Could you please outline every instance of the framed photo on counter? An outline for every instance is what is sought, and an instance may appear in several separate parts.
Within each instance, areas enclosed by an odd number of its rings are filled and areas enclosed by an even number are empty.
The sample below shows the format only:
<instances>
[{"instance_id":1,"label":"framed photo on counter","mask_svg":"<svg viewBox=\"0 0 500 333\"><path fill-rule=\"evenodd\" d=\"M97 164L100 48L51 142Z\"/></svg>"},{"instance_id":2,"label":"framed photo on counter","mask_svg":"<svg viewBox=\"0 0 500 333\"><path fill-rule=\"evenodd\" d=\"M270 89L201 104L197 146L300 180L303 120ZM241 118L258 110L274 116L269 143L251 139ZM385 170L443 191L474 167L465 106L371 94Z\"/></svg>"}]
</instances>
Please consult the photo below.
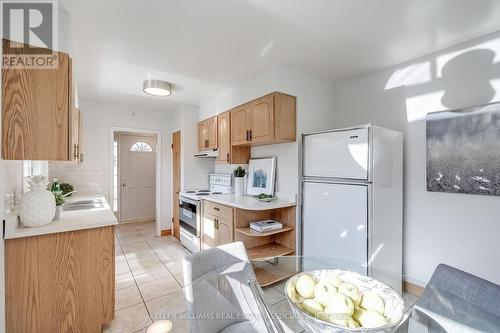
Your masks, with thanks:
<instances>
[{"instance_id":1,"label":"framed photo on counter","mask_svg":"<svg viewBox=\"0 0 500 333\"><path fill-rule=\"evenodd\" d=\"M276 157L268 157L266 158L260 158L250 159L248 168L247 189L247 195L258 195L262 193L274 196L275 183L276 163Z\"/></svg>"}]
</instances>

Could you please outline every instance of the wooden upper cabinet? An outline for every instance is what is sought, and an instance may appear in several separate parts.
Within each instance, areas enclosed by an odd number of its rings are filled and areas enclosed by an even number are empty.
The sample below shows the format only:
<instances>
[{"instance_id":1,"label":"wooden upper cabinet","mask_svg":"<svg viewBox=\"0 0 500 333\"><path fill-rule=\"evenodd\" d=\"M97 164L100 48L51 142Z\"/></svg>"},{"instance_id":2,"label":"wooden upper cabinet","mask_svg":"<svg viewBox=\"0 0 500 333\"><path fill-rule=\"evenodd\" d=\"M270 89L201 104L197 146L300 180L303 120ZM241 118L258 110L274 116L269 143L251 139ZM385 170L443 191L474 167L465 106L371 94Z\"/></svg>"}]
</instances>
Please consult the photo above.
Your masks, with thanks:
<instances>
[{"instance_id":1,"label":"wooden upper cabinet","mask_svg":"<svg viewBox=\"0 0 500 333\"><path fill-rule=\"evenodd\" d=\"M204 150L208 148L208 123L205 119L204 121L200 121L198 124L198 149L200 150Z\"/></svg>"},{"instance_id":2,"label":"wooden upper cabinet","mask_svg":"<svg viewBox=\"0 0 500 333\"><path fill-rule=\"evenodd\" d=\"M208 136L208 148L211 149L216 149L218 148L217 135L217 123L218 119L217 116L215 116L208 119L207 118Z\"/></svg>"},{"instance_id":3,"label":"wooden upper cabinet","mask_svg":"<svg viewBox=\"0 0 500 333\"><path fill-rule=\"evenodd\" d=\"M247 164L250 157L250 147L246 146L231 146L231 132L230 115L230 111L228 111L218 115L217 125L218 145L218 151L219 155L218 160L219 163L239 164Z\"/></svg>"},{"instance_id":4,"label":"wooden upper cabinet","mask_svg":"<svg viewBox=\"0 0 500 333\"><path fill-rule=\"evenodd\" d=\"M208 119L198 122L198 148L201 152L201 150L213 149L217 149L217 115Z\"/></svg>"},{"instance_id":5,"label":"wooden upper cabinet","mask_svg":"<svg viewBox=\"0 0 500 333\"><path fill-rule=\"evenodd\" d=\"M274 94L270 94L258 99L250 103L249 112L248 114L250 118L249 120L250 126L249 141L255 144L272 143L274 139Z\"/></svg>"},{"instance_id":6,"label":"wooden upper cabinet","mask_svg":"<svg viewBox=\"0 0 500 333\"><path fill-rule=\"evenodd\" d=\"M275 136L274 143L288 142L292 142L296 141L296 97L288 95L281 93L274 93L274 128Z\"/></svg>"},{"instance_id":7,"label":"wooden upper cabinet","mask_svg":"<svg viewBox=\"0 0 500 333\"><path fill-rule=\"evenodd\" d=\"M250 127L249 110L249 104L245 104L232 110L230 114L231 122L231 145L248 144L249 142L249 131Z\"/></svg>"},{"instance_id":8,"label":"wooden upper cabinet","mask_svg":"<svg viewBox=\"0 0 500 333\"><path fill-rule=\"evenodd\" d=\"M231 110L231 146L248 146L288 142L292 142L296 140L296 98L292 96L277 92L275 92L254 100Z\"/></svg>"},{"instance_id":9,"label":"wooden upper cabinet","mask_svg":"<svg viewBox=\"0 0 500 333\"><path fill-rule=\"evenodd\" d=\"M15 69L2 67L2 158L10 160L51 160L70 161L73 157L71 145L71 94L72 90L71 79L71 60L67 54L53 51L57 55L58 65L56 69ZM3 39L3 51L6 55L10 41ZM20 47L18 53L23 54Z\"/></svg>"},{"instance_id":10,"label":"wooden upper cabinet","mask_svg":"<svg viewBox=\"0 0 500 333\"><path fill-rule=\"evenodd\" d=\"M230 112L225 112L218 115L217 126L218 146L218 150L219 154L218 161L222 163L230 163L230 147L231 149L230 140Z\"/></svg>"}]
</instances>

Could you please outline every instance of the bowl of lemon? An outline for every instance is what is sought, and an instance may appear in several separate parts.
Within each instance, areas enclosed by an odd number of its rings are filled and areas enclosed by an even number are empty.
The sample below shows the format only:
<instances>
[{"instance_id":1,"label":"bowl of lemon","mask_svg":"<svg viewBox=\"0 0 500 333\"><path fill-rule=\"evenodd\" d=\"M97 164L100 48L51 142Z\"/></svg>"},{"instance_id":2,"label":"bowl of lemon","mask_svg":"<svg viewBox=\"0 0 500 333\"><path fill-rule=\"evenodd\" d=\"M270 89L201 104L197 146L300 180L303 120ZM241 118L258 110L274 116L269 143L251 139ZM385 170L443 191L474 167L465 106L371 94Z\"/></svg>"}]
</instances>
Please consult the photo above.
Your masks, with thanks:
<instances>
[{"instance_id":1,"label":"bowl of lemon","mask_svg":"<svg viewBox=\"0 0 500 333\"><path fill-rule=\"evenodd\" d=\"M305 329L310 332L368 332L373 333L384 332L390 332L403 320L404 308L404 302L400 295L392 288L375 279L352 272L340 270L315 270L297 274L291 277L285 284L285 293L294 315Z\"/></svg>"}]
</instances>

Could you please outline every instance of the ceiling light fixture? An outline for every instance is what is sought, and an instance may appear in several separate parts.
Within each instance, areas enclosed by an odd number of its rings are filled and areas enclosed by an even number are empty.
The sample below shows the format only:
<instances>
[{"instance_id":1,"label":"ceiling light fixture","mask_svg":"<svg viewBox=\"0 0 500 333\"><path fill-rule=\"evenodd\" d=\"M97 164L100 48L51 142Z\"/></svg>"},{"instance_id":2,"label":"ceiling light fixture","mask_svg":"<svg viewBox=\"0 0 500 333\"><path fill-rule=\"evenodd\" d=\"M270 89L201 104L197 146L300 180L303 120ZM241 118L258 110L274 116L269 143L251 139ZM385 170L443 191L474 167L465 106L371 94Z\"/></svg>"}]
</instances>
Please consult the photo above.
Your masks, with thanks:
<instances>
[{"instance_id":1,"label":"ceiling light fixture","mask_svg":"<svg viewBox=\"0 0 500 333\"><path fill-rule=\"evenodd\" d=\"M148 79L143 82L143 91L148 94L150 95L157 96L167 96L171 95L172 91L172 84L168 82L160 80Z\"/></svg>"}]
</instances>

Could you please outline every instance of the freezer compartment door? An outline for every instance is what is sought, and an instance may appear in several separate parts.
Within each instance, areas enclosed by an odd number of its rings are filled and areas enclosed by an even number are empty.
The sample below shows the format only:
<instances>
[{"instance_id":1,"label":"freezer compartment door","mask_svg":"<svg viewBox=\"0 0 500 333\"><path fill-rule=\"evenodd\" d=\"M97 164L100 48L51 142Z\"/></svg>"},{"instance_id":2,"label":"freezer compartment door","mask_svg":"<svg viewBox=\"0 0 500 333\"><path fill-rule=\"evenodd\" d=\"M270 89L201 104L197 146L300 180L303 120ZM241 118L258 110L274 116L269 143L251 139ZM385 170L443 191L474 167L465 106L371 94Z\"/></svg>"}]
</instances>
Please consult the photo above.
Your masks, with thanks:
<instances>
[{"instance_id":1,"label":"freezer compartment door","mask_svg":"<svg viewBox=\"0 0 500 333\"><path fill-rule=\"evenodd\" d=\"M331 258L344 263L346 267L337 267L341 269L348 269L357 271L362 274L367 274L367 261L368 239L367 225L368 219L368 185L351 185L304 182L303 187L302 219L303 233L303 255L310 258Z\"/></svg>"},{"instance_id":2,"label":"freezer compartment door","mask_svg":"<svg viewBox=\"0 0 500 333\"><path fill-rule=\"evenodd\" d=\"M303 145L304 157L303 172L305 177L316 177L343 178L364 180L368 180L369 147L368 140L368 128L362 128L353 130L339 131L304 136L304 147Z\"/></svg>"}]
</instances>

